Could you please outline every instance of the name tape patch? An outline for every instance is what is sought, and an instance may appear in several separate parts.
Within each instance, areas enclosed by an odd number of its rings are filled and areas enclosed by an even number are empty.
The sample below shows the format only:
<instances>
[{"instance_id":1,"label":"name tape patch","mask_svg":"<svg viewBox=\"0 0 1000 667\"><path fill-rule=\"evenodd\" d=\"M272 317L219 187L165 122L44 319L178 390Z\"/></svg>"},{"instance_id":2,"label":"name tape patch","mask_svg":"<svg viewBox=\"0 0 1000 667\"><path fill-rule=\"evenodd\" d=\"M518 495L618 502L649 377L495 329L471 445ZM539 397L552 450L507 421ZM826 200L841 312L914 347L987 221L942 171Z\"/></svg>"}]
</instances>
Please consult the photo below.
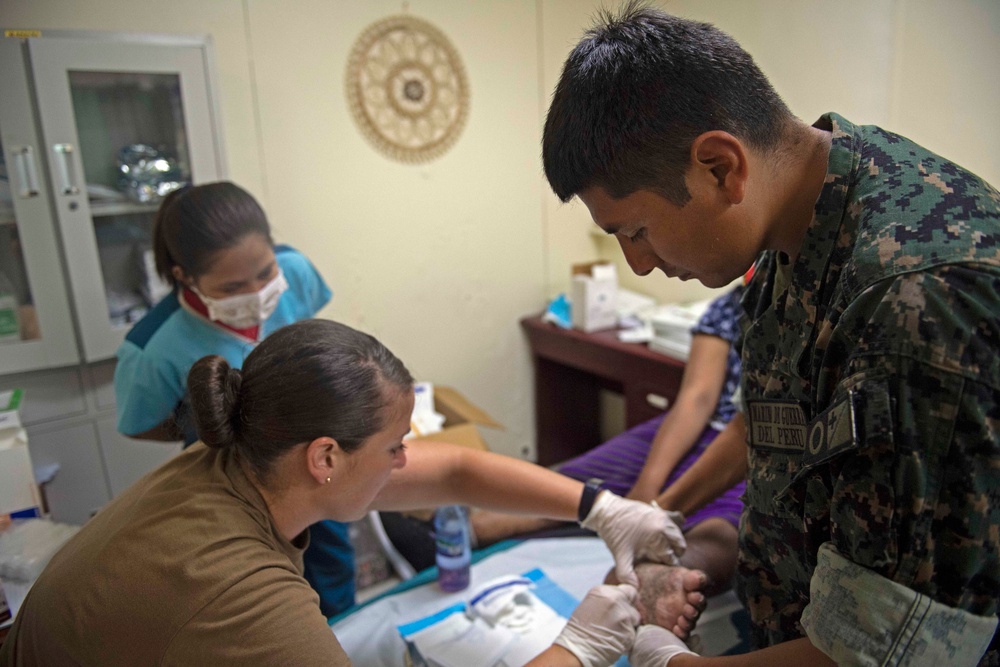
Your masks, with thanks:
<instances>
[{"instance_id":1,"label":"name tape patch","mask_svg":"<svg viewBox=\"0 0 1000 667\"><path fill-rule=\"evenodd\" d=\"M801 404L796 401L748 401L748 415L750 423L750 446L801 452L805 450L808 432L808 424L805 412Z\"/></svg>"}]
</instances>

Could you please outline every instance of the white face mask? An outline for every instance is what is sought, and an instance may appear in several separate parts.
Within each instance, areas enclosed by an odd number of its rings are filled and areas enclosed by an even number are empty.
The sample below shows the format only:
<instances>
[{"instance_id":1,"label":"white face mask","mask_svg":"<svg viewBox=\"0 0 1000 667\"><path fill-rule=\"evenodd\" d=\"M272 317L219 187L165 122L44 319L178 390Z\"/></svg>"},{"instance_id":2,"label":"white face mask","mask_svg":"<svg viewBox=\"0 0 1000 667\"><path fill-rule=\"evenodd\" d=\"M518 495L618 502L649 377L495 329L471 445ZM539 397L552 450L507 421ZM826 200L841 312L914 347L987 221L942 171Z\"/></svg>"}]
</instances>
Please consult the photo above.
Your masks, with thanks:
<instances>
[{"instance_id":1,"label":"white face mask","mask_svg":"<svg viewBox=\"0 0 1000 667\"><path fill-rule=\"evenodd\" d=\"M231 296L217 299L203 295L197 289L193 288L207 308L209 318L226 324L237 329L244 329L261 324L274 312L281 296L289 287L280 268L277 275L258 292Z\"/></svg>"}]
</instances>

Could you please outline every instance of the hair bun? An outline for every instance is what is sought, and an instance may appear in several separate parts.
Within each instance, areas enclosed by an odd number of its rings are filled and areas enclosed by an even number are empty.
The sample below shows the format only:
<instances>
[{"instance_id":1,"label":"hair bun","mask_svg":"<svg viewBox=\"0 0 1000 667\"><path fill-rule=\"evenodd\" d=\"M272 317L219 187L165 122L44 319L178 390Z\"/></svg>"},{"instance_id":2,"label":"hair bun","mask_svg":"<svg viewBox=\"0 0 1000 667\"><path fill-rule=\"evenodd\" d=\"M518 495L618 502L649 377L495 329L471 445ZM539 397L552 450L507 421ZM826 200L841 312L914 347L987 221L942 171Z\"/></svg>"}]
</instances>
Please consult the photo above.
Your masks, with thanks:
<instances>
[{"instance_id":1,"label":"hair bun","mask_svg":"<svg viewBox=\"0 0 1000 667\"><path fill-rule=\"evenodd\" d=\"M211 355L202 358L193 365L188 377L188 391L191 397L192 409L199 438L208 446L220 448L230 446L239 435L239 400L242 383L242 374L240 370L231 367L223 357L216 355Z\"/></svg>"},{"instance_id":2,"label":"hair bun","mask_svg":"<svg viewBox=\"0 0 1000 667\"><path fill-rule=\"evenodd\" d=\"M227 371L224 382L228 392L232 394L238 401L239 394L242 383L242 372L238 369L230 368L227 363Z\"/></svg>"}]
</instances>

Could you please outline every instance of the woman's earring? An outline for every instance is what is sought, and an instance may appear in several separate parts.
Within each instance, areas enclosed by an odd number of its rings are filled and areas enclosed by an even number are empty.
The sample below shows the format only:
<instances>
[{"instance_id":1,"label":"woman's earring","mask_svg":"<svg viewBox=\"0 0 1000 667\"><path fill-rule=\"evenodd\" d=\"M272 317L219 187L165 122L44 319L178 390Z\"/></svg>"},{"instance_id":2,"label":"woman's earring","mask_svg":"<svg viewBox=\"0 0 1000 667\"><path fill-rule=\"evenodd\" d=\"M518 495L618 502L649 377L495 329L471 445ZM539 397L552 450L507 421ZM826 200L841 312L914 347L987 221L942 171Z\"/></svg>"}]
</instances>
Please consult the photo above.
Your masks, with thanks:
<instances>
[{"instance_id":1,"label":"woman's earring","mask_svg":"<svg viewBox=\"0 0 1000 667\"><path fill-rule=\"evenodd\" d=\"M326 483L330 483L331 482L331 478L332 477L328 476L325 481Z\"/></svg>"}]
</instances>

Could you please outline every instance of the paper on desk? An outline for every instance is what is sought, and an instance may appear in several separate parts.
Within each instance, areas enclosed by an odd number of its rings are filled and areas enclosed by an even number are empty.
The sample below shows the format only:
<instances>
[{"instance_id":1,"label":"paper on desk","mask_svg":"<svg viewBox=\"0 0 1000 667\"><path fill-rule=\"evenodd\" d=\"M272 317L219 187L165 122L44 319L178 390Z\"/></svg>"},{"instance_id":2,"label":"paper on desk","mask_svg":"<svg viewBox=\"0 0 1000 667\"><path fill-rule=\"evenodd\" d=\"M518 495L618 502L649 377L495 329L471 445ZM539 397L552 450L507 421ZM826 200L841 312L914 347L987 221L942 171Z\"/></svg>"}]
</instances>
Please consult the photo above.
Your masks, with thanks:
<instances>
[{"instance_id":1,"label":"paper on desk","mask_svg":"<svg viewBox=\"0 0 1000 667\"><path fill-rule=\"evenodd\" d=\"M630 317L641 319L644 314L655 307L656 303L655 299L619 286L617 293L616 306L616 313L619 319L620 324Z\"/></svg>"}]
</instances>

